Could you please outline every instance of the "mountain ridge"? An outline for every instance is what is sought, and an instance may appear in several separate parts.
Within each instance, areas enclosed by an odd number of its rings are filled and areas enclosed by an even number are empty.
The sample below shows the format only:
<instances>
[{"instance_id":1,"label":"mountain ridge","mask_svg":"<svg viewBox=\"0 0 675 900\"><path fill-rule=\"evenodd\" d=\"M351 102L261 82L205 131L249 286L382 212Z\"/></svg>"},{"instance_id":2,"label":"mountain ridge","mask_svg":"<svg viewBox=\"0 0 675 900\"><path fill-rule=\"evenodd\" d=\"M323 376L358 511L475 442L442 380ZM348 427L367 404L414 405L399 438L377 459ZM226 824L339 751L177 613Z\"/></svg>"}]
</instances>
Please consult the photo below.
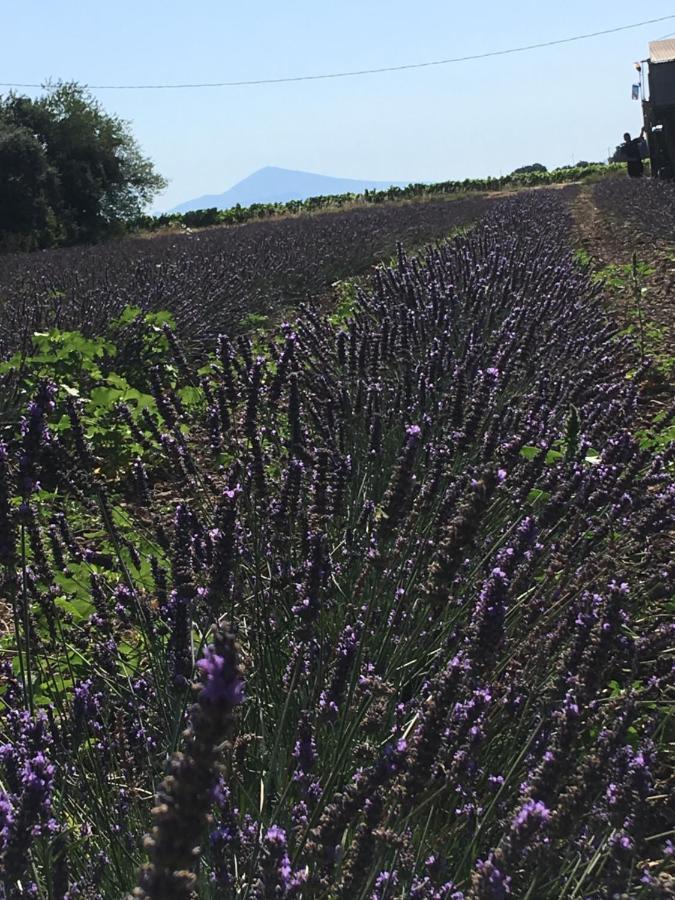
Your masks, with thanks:
<instances>
[{"instance_id":1,"label":"mountain ridge","mask_svg":"<svg viewBox=\"0 0 675 900\"><path fill-rule=\"evenodd\" d=\"M409 182L342 178L272 166L268 166L254 172L221 194L207 194L179 204L169 211L173 213L182 213L194 210L215 207L219 209L228 209L237 205L248 206L254 203L283 203L292 200L302 200L312 196L329 195L348 193L361 193L365 190L382 190L392 186L405 187Z\"/></svg>"}]
</instances>

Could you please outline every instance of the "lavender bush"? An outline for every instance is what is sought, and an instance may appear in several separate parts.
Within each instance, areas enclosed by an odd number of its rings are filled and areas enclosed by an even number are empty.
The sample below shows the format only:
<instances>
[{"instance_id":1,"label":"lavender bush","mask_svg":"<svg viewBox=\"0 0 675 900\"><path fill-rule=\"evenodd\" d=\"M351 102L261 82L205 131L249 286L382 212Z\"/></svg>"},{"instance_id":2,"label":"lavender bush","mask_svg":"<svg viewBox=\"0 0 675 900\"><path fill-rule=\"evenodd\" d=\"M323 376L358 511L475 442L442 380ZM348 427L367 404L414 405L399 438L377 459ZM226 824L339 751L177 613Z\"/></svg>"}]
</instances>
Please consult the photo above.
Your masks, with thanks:
<instances>
[{"instance_id":1,"label":"lavender bush","mask_svg":"<svg viewBox=\"0 0 675 900\"><path fill-rule=\"evenodd\" d=\"M564 205L554 195L540 194L502 202L472 233L379 272L347 317L329 319L310 306L268 336L220 339L211 356L192 364L173 334L166 359L146 375L152 403L141 418L117 409L110 420L126 422L133 454L108 456L85 415L94 389L83 384L78 405L42 384L15 436L0 448L0 560L3 590L15 611L12 635L5 641L0 730L0 875L6 897L458 898L665 897L672 893L666 705L672 702L672 565L667 538L673 511L672 445L656 456L640 448L632 434L640 378L625 379L622 361L631 348L602 316L597 287L573 264Z\"/></svg>"}]
</instances>

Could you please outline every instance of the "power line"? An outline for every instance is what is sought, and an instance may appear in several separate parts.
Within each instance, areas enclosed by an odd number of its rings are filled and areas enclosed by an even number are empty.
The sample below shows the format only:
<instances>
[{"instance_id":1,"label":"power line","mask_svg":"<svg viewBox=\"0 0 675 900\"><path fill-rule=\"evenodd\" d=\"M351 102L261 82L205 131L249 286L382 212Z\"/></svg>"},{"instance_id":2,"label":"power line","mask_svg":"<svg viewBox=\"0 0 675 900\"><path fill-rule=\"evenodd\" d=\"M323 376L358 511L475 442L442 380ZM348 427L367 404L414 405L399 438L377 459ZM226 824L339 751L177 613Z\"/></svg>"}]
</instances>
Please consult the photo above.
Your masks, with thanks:
<instances>
[{"instance_id":1,"label":"power line","mask_svg":"<svg viewBox=\"0 0 675 900\"><path fill-rule=\"evenodd\" d=\"M93 90L137 90L190 89L267 85L342 78L426 68L508 55L561 45L626 31L674 19L675 15L668 15L631 24L555 40L477 54L425 62L350 71L261 79L203 83L151 84L84 85ZM27 88L43 88L44 84L30 83L0 83L0 87Z\"/></svg>"}]
</instances>

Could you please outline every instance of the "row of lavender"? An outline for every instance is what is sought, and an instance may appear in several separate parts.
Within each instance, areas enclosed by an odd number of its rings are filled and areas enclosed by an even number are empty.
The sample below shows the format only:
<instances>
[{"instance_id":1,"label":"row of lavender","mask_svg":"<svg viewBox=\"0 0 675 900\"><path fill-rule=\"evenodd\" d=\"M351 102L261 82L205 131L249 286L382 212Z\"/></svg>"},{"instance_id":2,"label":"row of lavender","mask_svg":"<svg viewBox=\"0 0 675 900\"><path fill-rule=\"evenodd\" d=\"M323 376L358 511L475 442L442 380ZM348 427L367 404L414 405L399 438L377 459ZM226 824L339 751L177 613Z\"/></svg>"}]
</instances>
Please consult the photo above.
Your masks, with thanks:
<instances>
[{"instance_id":1,"label":"row of lavender","mask_svg":"<svg viewBox=\"0 0 675 900\"><path fill-rule=\"evenodd\" d=\"M672 183L649 179L640 180L611 178L602 181L593 186L593 198L602 211L618 218L637 232L654 240L675 242L675 187Z\"/></svg>"},{"instance_id":2,"label":"row of lavender","mask_svg":"<svg viewBox=\"0 0 675 900\"><path fill-rule=\"evenodd\" d=\"M597 292L566 250L566 213L556 197L541 194L503 202L473 233L379 274L351 317L335 326L309 308L265 339L222 339L199 370L187 361L171 331L172 361L149 375L158 416L119 409L139 457L126 470L93 453L76 400L42 384L13 442L0 452L0 564L14 622L4 645L0 758L0 874L7 897L284 898L447 898L669 896L669 856L664 706L672 696L668 585L674 573L664 536L672 524L672 451L650 458L630 436L640 377L626 380L619 361L627 349L600 315Z\"/></svg>"},{"instance_id":3,"label":"row of lavender","mask_svg":"<svg viewBox=\"0 0 675 900\"><path fill-rule=\"evenodd\" d=\"M234 229L220 228L189 234L123 240L95 247L82 247L0 256L0 351L23 345L33 331L54 327L98 334L128 305L141 305L148 310L170 310L177 317L184 340L213 342L221 330L231 334L241 329L240 321L251 313L274 316L301 300L327 289L334 280L361 273L374 263L395 253L396 240L412 245L443 237L455 227L472 223L488 206L485 198L450 201L441 200L351 210L247 225Z\"/></svg>"}]
</instances>

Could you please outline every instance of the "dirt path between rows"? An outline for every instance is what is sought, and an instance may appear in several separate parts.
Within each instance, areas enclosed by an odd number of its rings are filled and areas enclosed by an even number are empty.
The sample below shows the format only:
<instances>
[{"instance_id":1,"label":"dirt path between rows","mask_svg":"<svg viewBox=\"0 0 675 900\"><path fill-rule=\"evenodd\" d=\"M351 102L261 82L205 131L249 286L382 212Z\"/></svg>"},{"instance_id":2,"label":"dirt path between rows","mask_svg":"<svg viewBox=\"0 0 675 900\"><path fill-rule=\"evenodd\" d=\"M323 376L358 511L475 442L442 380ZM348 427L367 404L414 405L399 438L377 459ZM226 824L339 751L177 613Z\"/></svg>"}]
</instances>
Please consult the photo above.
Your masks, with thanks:
<instances>
[{"instance_id":1,"label":"dirt path between rows","mask_svg":"<svg viewBox=\"0 0 675 900\"><path fill-rule=\"evenodd\" d=\"M672 403L675 395L675 268L675 243L655 241L630 225L611 218L598 209L593 200L592 186L583 187L569 204L576 224L578 250L583 251L594 272L606 279L604 294L608 311L624 328L630 329L636 345L636 357L626 362L628 369L636 367L639 361L641 335L645 345L645 356L653 360L653 367L643 385L643 416L648 419ZM642 329L640 323L630 271L635 253L640 272Z\"/></svg>"},{"instance_id":2,"label":"dirt path between rows","mask_svg":"<svg viewBox=\"0 0 675 900\"><path fill-rule=\"evenodd\" d=\"M579 236L579 245L590 255L595 270L612 265L625 266L630 265L635 252L639 263L647 264L654 272L644 277L643 307L646 318L663 329L664 346L675 347L675 243L654 240L644 235L627 223L618 223L603 215L594 203L591 186L584 186L571 205ZM634 302L630 292L610 291L611 300L622 321L632 323L634 319Z\"/></svg>"}]
</instances>

